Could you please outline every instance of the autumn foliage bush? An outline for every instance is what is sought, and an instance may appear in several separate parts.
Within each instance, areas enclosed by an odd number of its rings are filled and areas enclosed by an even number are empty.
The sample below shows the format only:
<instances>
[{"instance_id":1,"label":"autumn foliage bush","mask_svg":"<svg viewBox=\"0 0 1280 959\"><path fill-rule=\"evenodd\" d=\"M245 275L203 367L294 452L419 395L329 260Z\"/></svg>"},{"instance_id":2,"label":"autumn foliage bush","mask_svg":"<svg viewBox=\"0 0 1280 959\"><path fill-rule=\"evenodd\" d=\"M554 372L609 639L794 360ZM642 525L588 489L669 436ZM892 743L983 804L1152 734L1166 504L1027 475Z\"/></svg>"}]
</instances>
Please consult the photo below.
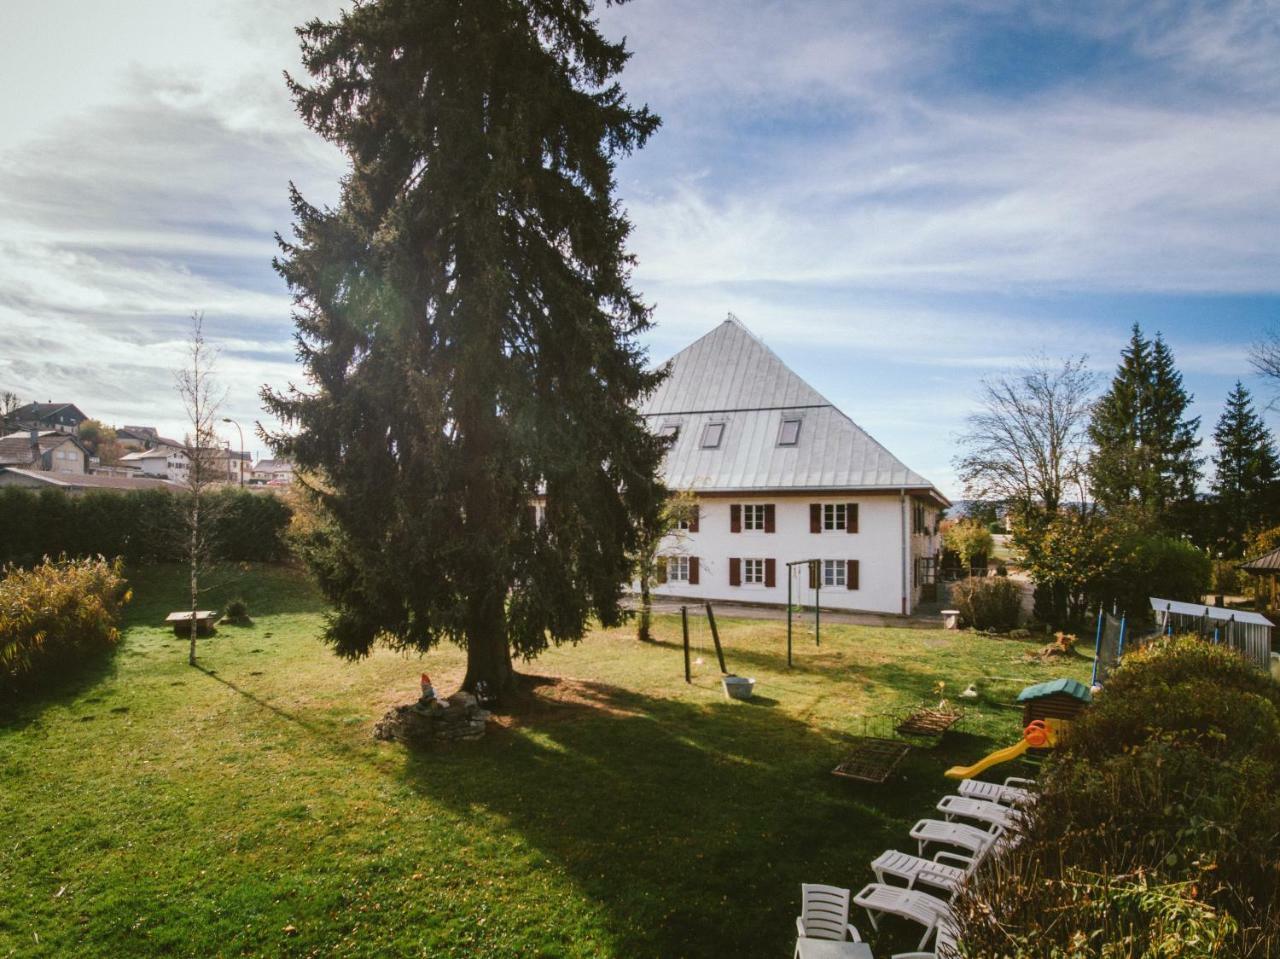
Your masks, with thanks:
<instances>
[{"instance_id":1,"label":"autumn foliage bush","mask_svg":"<svg viewBox=\"0 0 1280 959\"><path fill-rule=\"evenodd\" d=\"M92 559L46 561L28 570L9 566L0 571L0 690L9 693L30 688L59 669L113 648L119 640L118 625L122 609L131 597L124 577L122 560L110 562L100 557Z\"/></svg>"},{"instance_id":2,"label":"autumn foliage bush","mask_svg":"<svg viewBox=\"0 0 1280 959\"><path fill-rule=\"evenodd\" d=\"M1193 639L1166 640L1128 655L1093 704L1072 726L1040 781L1042 790L1020 845L984 865L957 904L965 956L1160 957L1220 956L1235 959L1280 955L1280 867L1276 856L1280 816L1280 686L1229 649Z\"/></svg>"},{"instance_id":3,"label":"autumn foliage bush","mask_svg":"<svg viewBox=\"0 0 1280 959\"><path fill-rule=\"evenodd\" d=\"M1007 577L972 577L956 583L951 592L951 599L959 613L962 625L981 630L993 629L1003 631L1017 627L1021 611L1021 598L1018 584Z\"/></svg>"}]
</instances>

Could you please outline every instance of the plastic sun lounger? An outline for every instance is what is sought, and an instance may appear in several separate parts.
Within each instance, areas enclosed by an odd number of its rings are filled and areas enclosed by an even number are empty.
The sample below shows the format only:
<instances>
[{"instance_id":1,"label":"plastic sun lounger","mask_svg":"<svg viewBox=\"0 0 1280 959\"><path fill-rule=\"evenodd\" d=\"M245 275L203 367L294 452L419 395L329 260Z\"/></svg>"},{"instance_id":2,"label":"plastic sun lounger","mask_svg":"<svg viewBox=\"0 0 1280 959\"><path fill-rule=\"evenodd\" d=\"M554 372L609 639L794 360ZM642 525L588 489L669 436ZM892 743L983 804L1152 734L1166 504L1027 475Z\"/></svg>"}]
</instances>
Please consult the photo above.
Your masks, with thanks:
<instances>
[{"instance_id":1,"label":"plastic sun lounger","mask_svg":"<svg viewBox=\"0 0 1280 959\"><path fill-rule=\"evenodd\" d=\"M853 942L862 942L856 927L848 923L850 889L818 884L802 884L802 904L801 915L796 918L797 936L795 956L800 956L802 943L808 940L822 940L844 942L847 938Z\"/></svg>"},{"instance_id":2,"label":"plastic sun lounger","mask_svg":"<svg viewBox=\"0 0 1280 959\"><path fill-rule=\"evenodd\" d=\"M925 930L917 948L923 950L942 922L951 918L951 909L947 902L916 890L876 883L872 883L863 888L854 898L854 902L866 910L874 928L878 930L879 918L885 914L895 915L919 923Z\"/></svg>"},{"instance_id":3,"label":"plastic sun lounger","mask_svg":"<svg viewBox=\"0 0 1280 959\"><path fill-rule=\"evenodd\" d=\"M998 831L987 831L968 824L929 819L918 821L908 834L918 842L918 854L923 857L926 847L931 843L947 844L964 850L976 858L981 858L988 853L1000 837L1000 827L996 827Z\"/></svg>"},{"instance_id":4,"label":"plastic sun lounger","mask_svg":"<svg viewBox=\"0 0 1280 959\"><path fill-rule=\"evenodd\" d=\"M985 800L1011 806L1028 805L1035 801L1037 795L1029 788L1034 786L1034 780L1017 777L1010 777L1002 784L970 779L960 781L958 791L961 797Z\"/></svg>"},{"instance_id":5,"label":"plastic sun lounger","mask_svg":"<svg viewBox=\"0 0 1280 959\"><path fill-rule=\"evenodd\" d=\"M915 888L917 881L954 895L976 866L978 859L951 852L943 851L936 854L932 860L894 850L887 850L870 864L878 882L885 885L890 885L886 877L892 877L906 882L907 888Z\"/></svg>"},{"instance_id":6,"label":"plastic sun lounger","mask_svg":"<svg viewBox=\"0 0 1280 959\"><path fill-rule=\"evenodd\" d=\"M959 956L958 947L958 935L952 922L948 919L940 923L937 930L933 951L920 951L894 954L890 959L955 959Z\"/></svg>"},{"instance_id":7,"label":"plastic sun lounger","mask_svg":"<svg viewBox=\"0 0 1280 959\"><path fill-rule=\"evenodd\" d=\"M995 802L956 795L947 795L939 801L936 808L949 821L957 817L981 823L989 829L995 827L1007 828L1017 824L1022 816L1019 811Z\"/></svg>"}]
</instances>

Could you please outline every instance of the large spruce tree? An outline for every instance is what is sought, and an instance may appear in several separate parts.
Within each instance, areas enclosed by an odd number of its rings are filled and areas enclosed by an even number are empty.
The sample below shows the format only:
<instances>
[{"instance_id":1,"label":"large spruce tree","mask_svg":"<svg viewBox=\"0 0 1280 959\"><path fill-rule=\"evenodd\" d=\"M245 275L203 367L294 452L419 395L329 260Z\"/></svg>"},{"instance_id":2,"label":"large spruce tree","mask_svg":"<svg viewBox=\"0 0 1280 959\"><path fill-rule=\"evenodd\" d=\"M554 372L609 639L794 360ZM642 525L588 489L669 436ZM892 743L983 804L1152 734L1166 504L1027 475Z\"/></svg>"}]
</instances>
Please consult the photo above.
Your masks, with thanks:
<instances>
[{"instance_id":1,"label":"large spruce tree","mask_svg":"<svg viewBox=\"0 0 1280 959\"><path fill-rule=\"evenodd\" d=\"M1186 416L1192 399L1184 388L1171 351L1158 333L1153 342L1145 337L1136 323L1108 391L1096 402L1088 433L1093 446L1088 469L1092 498L1107 510L1138 506L1160 521L1176 527L1186 522L1186 510L1194 501L1203 458L1198 455L1199 418Z\"/></svg>"},{"instance_id":2,"label":"large spruce tree","mask_svg":"<svg viewBox=\"0 0 1280 959\"><path fill-rule=\"evenodd\" d=\"M635 414L635 402L658 382L636 338L650 325L650 312L630 287L629 224L613 197L615 158L641 146L660 123L646 108L632 108L615 80L630 54L598 33L589 0L367 0L333 22L313 21L299 30L309 83L290 82L298 109L310 127L340 147L351 161L336 209L318 209L292 190L296 227L276 265L295 294L298 349L310 386L263 398L289 429L273 440L315 483L329 523L310 560L333 607L326 637L343 656L362 657L381 639L395 648L425 650L447 638L467 648L466 689L483 680L498 696L513 685L512 653L531 658L550 643L579 639L590 617L615 625L639 530L657 521L663 491L656 477L663 449Z\"/></svg>"},{"instance_id":3,"label":"large spruce tree","mask_svg":"<svg viewBox=\"0 0 1280 959\"><path fill-rule=\"evenodd\" d=\"M1280 477L1280 466L1272 435L1254 408L1250 392L1237 380L1214 431L1215 454L1213 458L1215 474L1212 484L1218 522L1216 533L1221 548L1231 556L1240 556L1246 534L1252 529L1261 529L1273 525L1277 515L1277 482Z\"/></svg>"}]
</instances>

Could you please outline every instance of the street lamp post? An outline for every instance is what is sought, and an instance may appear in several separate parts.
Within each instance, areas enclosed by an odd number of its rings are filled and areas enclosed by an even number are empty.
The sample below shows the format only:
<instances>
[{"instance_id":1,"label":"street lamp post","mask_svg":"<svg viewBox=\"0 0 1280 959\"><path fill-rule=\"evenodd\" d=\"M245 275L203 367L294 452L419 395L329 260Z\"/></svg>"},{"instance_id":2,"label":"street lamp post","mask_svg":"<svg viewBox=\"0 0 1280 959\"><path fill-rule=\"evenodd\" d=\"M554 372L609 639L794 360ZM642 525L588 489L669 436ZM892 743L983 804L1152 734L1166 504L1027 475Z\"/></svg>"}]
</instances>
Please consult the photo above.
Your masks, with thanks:
<instances>
[{"instance_id":1,"label":"street lamp post","mask_svg":"<svg viewBox=\"0 0 1280 959\"><path fill-rule=\"evenodd\" d=\"M239 480L239 484L242 488L244 484L244 451L243 432L237 421L227 417L223 417L222 422L231 424L236 426L239 437L240 445L240 457L237 463L237 471Z\"/></svg>"}]
</instances>

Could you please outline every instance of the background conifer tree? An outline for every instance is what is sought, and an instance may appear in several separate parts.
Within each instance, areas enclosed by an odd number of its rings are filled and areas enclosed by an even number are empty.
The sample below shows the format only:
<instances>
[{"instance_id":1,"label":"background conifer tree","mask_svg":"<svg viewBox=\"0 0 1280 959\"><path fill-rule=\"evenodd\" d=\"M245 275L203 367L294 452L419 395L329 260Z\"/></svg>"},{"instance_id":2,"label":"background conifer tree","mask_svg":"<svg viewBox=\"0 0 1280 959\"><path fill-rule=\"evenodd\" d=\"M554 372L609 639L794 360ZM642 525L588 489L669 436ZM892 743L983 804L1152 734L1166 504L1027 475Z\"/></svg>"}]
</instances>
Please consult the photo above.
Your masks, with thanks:
<instances>
[{"instance_id":1,"label":"background conifer tree","mask_svg":"<svg viewBox=\"0 0 1280 959\"><path fill-rule=\"evenodd\" d=\"M1094 446L1089 463L1090 488L1094 501L1108 510L1139 508L1155 521L1174 529L1186 528L1190 521L1204 457L1199 456L1199 418L1186 416L1192 399L1185 389L1170 349L1158 333L1153 342L1145 338L1136 323L1111 385L1095 406L1088 433Z\"/></svg>"},{"instance_id":2,"label":"background conifer tree","mask_svg":"<svg viewBox=\"0 0 1280 959\"><path fill-rule=\"evenodd\" d=\"M532 657L552 642L578 640L591 616L616 625L640 530L656 522L664 492L655 477L663 450L635 413L635 402L658 383L636 338L650 325L650 312L630 287L629 224L613 197L615 159L645 143L660 121L645 108L632 108L614 79L629 58L624 46L601 37L586 0L370 0L332 22L312 21L299 30L310 85L290 81L297 108L310 127L345 151L351 163L336 209L318 209L292 190L295 230L276 265L295 294L298 350L311 386L263 399L293 432L272 437L276 450L319 477L315 493L328 515L327 534L309 558L333 607L326 638L345 656L365 656L379 637L395 648L428 649L445 638L467 647L466 689L483 681L498 695L513 685L511 654Z\"/></svg>"},{"instance_id":3,"label":"background conifer tree","mask_svg":"<svg viewBox=\"0 0 1280 959\"><path fill-rule=\"evenodd\" d=\"M1272 435L1254 408L1250 392L1237 380L1214 431L1215 454L1213 458L1215 474L1212 484L1217 516L1218 547L1229 556L1240 556L1247 533L1275 525L1277 521L1277 483L1280 467Z\"/></svg>"}]
</instances>

